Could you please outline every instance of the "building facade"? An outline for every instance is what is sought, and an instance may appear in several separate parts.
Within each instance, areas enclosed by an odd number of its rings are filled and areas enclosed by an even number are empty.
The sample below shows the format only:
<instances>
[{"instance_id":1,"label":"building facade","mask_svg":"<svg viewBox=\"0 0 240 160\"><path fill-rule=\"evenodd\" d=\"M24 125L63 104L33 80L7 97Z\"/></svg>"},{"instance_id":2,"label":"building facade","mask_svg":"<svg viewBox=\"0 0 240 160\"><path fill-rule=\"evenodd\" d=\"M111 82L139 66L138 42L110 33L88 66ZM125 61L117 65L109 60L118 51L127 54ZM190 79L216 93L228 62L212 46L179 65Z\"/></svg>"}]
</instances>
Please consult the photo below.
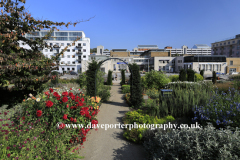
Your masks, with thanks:
<instances>
[{"instance_id":1,"label":"building facade","mask_svg":"<svg viewBox=\"0 0 240 160\"><path fill-rule=\"evenodd\" d=\"M228 57L240 57L240 34L236 35L236 36L225 40L219 41L216 42L211 44L212 46L212 55L224 55Z\"/></svg>"},{"instance_id":2,"label":"building facade","mask_svg":"<svg viewBox=\"0 0 240 160\"><path fill-rule=\"evenodd\" d=\"M207 46L209 45L203 44L196 44L190 49L188 49L188 47L184 45L183 45L181 49L174 49L170 46L167 46L163 49L170 51L171 51L171 56L176 56L191 55L211 55L211 47Z\"/></svg>"},{"instance_id":3,"label":"building facade","mask_svg":"<svg viewBox=\"0 0 240 160\"><path fill-rule=\"evenodd\" d=\"M54 36L44 42L53 47L53 49L45 48L40 49L41 51L46 57L51 58L52 56L56 56L56 54L61 52L66 46L70 45L67 50L61 57L60 61L59 70L61 72L66 72L71 71L80 72L82 67L82 61L88 59L90 54L90 38L86 37L84 32L82 31L53 31L52 35L50 36ZM45 30L40 31L32 32L32 34L24 34L25 38L34 40L37 38L41 38L45 36L49 31ZM20 43L19 47L23 47L29 49L31 47L21 42ZM75 40L80 37L80 40L79 40L74 43L72 42Z\"/></svg>"}]
</instances>

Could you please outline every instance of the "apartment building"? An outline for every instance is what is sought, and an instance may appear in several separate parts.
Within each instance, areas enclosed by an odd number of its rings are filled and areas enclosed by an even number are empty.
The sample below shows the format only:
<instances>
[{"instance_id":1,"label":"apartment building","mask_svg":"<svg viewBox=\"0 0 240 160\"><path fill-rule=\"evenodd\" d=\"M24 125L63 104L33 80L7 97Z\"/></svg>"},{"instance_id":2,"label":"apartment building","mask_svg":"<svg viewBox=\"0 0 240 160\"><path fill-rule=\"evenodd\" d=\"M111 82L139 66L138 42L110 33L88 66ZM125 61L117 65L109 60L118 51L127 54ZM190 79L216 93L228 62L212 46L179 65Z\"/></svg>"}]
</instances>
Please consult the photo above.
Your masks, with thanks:
<instances>
[{"instance_id":1,"label":"apartment building","mask_svg":"<svg viewBox=\"0 0 240 160\"><path fill-rule=\"evenodd\" d=\"M213 42L215 43L211 43L212 47L212 55L224 55L228 57L240 57L240 34L239 34L235 36L224 40Z\"/></svg>"},{"instance_id":2,"label":"apartment building","mask_svg":"<svg viewBox=\"0 0 240 160\"><path fill-rule=\"evenodd\" d=\"M227 64L226 73L228 74L234 72L239 72L240 74L240 58L226 58Z\"/></svg>"},{"instance_id":3,"label":"apartment building","mask_svg":"<svg viewBox=\"0 0 240 160\"><path fill-rule=\"evenodd\" d=\"M53 47L53 49L43 48L39 48L39 49L45 56L49 58L53 56L56 56L56 54L61 52L66 46L71 45L67 50L61 57L59 60L60 61L59 70L61 72L75 71L78 72L81 70L82 66L82 60L86 60L89 58L90 52L90 38L86 37L84 32L82 31L52 31L54 32L50 35L54 37L52 37L47 40L45 40L45 43ZM30 34L24 34L25 38L34 40L37 38L41 38L45 36L49 31L47 30L43 30L41 31L37 31ZM30 47L24 43L20 42L20 47L24 47L25 48L30 49ZM74 43L71 43L75 40L80 37L80 40L79 40Z\"/></svg>"},{"instance_id":4,"label":"apartment building","mask_svg":"<svg viewBox=\"0 0 240 160\"><path fill-rule=\"evenodd\" d=\"M168 51L171 51L171 56L173 57L177 56L190 55L211 55L211 47L207 46L209 45L203 44L196 44L191 48L187 48L189 47L184 45L180 48L182 49L178 49L176 48L174 49L170 46L166 46L164 49Z\"/></svg>"}]
</instances>

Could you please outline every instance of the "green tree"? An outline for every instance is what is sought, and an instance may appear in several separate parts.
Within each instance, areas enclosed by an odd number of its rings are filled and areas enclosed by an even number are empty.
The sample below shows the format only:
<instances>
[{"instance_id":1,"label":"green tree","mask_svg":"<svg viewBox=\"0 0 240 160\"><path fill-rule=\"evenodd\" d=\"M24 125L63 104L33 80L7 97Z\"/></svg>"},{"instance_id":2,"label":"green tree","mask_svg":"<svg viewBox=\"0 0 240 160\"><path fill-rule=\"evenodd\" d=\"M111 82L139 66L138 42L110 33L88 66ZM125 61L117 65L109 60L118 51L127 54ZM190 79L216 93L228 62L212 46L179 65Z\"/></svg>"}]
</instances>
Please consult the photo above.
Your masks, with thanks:
<instances>
[{"instance_id":1,"label":"green tree","mask_svg":"<svg viewBox=\"0 0 240 160\"><path fill-rule=\"evenodd\" d=\"M131 83L130 92L130 100L131 104L135 107L133 108L140 108L141 106L142 101L143 103L142 92L141 81L141 77L139 71L139 66L135 63L131 64L129 64L131 68L132 71L130 77L130 85Z\"/></svg>"},{"instance_id":2,"label":"green tree","mask_svg":"<svg viewBox=\"0 0 240 160\"><path fill-rule=\"evenodd\" d=\"M91 50L90 48L90 53L97 53L97 48L92 48Z\"/></svg>"},{"instance_id":3,"label":"green tree","mask_svg":"<svg viewBox=\"0 0 240 160\"><path fill-rule=\"evenodd\" d=\"M44 48L53 48L45 44L45 40L50 38L54 28L59 31L55 26L61 26L65 25L67 27L70 25L75 25L81 22L75 22L73 23L69 22L65 24L64 22L54 22L47 20L37 20L32 17L30 13L24 11L24 6L25 0L16 0L16 3L11 0L7 1L1 1L0 4L2 8L0 18L0 57L1 61L0 78L0 84L3 85L6 80L10 82L15 85L15 90L23 89L34 90L41 88L42 84L46 83L50 79L54 78L48 76L51 70L57 69L55 62L59 63L59 58L67 49L67 47L63 49L61 53L58 54L50 59L45 57L39 50L41 50ZM23 36L26 34L30 35L34 35L37 33L34 31L38 31L45 28L50 30L47 35L42 38L28 39ZM31 49L20 48L18 43L23 43L31 47ZM79 37L76 41L80 39Z\"/></svg>"},{"instance_id":4,"label":"green tree","mask_svg":"<svg viewBox=\"0 0 240 160\"><path fill-rule=\"evenodd\" d=\"M203 78L204 76L204 70L201 70L200 73L202 76Z\"/></svg>"},{"instance_id":5,"label":"green tree","mask_svg":"<svg viewBox=\"0 0 240 160\"><path fill-rule=\"evenodd\" d=\"M122 79L120 84L123 85L125 84L125 70L123 68L121 71L121 75Z\"/></svg>"},{"instance_id":6,"label":"green tree","mask_svg":"<svg viewBox=\"0 0 240 160\"><path fill-rule=\"evenodd\" d=\"M194 74L195 76L195 71L191 69L187 69L187 81L195 82L193 81L195 81L194 77L195 79Z\"/></svg>"},{"instance_id":7,"label":"green tree","mask_svg":"<svg viewBox=\"0 0 240 160\"><path fill-rule=\"evenodd\" d=\"M179 80L182 81L186 81L187 79L186 71L183 69L181 69L179 75Z\"/></svg>"},{"instance_id":8,"label":"green tree","mask_svg":"<svg viewBox=\"0 0 240 160\"><path fill-rule=\"evenodd\" d=\"M217 77L216 76L216 72L214 70L212 73L213 78L212 79L213 84L217 83L216 82Z\"/></svg>"},{"instance_id":9,"label":"green tree","mask_svg":"<svg viewBox=\"0 0 240 160\"><path fill-rule=\"evenodd\" d=\"M103 50L106 51L110 51L107 49Z\"/></svg>"},{"instance_id":10,"label":"green tree","mask_svg":"<svg viewBox=\"0 0 240 160\"><path fill-rule=\"evenodd\" d=\"M107 85L112 85L112 72L114 71L109 70L108 73Z\"/></svg>"}]
</instances>

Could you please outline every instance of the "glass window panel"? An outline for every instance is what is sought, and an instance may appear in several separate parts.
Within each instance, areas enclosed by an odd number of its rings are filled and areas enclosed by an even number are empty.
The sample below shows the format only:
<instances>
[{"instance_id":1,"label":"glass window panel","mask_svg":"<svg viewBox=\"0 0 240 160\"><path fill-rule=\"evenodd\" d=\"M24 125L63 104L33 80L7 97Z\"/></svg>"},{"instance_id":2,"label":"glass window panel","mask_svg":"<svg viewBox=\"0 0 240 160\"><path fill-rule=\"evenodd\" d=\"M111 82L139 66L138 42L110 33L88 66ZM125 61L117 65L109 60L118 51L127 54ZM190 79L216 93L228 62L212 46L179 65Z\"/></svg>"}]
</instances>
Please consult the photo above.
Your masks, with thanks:
<instances>
[{"instance_id":1,"label":"glass window panel","mask_svg":"<svg viewBox=\"0 0 240 160\"><path fill-rule=\"evenodd\" d=\"M78 36L78 37L82 36L82 32L69 32L69 36Z\"/></svg>"},{"instance_id":2,"label":"glass window panel","mask_svg":"<svg viewBox=\"0 0 240 160\"><path fill-rule=\"evenodd\" d=\"M55 32L55 36L68 36L68 32Z\"/></svg>"},{"instance_id":3,"label":"glass window panel","mask_svg":"<svg viewBox=\"0 0 240 160\"><path fill-rule=\"evenodd\" d=\"M61 41L68 41L68 37L56 37L56 40Z\"/></svg>"},{"instance_id":4,"label":"glass window panel","mask_svg":"<svg viewBox=\"0 0 240 160\"><path fill-rule=\"evenodd\" d=\"M69 37L69 41L75 41L77 38L78 37Z\"/></svg>"}]
</instances>

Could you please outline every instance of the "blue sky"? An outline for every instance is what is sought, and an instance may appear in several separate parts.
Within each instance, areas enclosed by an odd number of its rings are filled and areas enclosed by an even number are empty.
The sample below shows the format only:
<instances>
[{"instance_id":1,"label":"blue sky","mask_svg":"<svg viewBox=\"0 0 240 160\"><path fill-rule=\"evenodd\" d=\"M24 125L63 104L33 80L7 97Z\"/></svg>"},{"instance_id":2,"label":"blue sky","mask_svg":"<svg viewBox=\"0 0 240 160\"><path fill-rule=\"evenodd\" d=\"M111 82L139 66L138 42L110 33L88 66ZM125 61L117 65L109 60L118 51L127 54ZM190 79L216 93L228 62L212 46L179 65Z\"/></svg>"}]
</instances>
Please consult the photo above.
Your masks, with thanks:
<instances>
[{"instance_id":1,"label":"blue sky","mask_svg":"<svg viewBox=\"0 0 240 160\"><path fill-rule=\"evenodd\" d=\"M25 8L29 11L34 18L38 18L44 20L50 20L56 22L66 22L80 20L86 20L94 16L94 18L87 22L80 23L75 27L71 26L67 29L66 27L62 27L62 30L81 30L85 32L86 36L90 38L90 48L94 48L99 45L103 45L105 49L126 49L131 50L139 45L157 45L160 49L166 46L171 46L174 48L181 48L182 45L186 45L190 48L192 48L194 44L206 44L210 46L213 42L235 36L236 34L240 34L240 8L239 10L240 0L67 0L43 0L39 1L35 0L26 0Z\"/></svg>"}]
</instances>

